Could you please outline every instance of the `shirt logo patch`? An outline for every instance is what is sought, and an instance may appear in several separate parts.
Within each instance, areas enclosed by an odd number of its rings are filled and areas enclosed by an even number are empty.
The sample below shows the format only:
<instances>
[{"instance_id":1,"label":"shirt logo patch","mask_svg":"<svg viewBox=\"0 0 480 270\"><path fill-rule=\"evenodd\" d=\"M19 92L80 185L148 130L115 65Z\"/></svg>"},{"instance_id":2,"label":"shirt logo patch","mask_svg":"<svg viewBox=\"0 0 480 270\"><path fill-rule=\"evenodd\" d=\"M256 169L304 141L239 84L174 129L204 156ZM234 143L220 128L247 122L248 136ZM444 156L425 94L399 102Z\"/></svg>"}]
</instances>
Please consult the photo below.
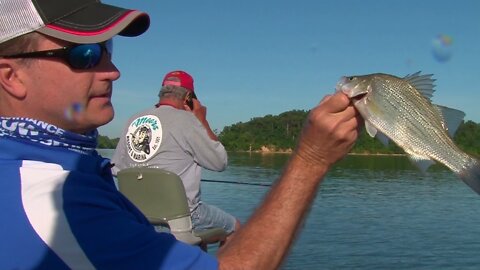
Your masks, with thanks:
<instances>
[{"instance_id":1,"label":"shirt logo patch","mask_svg":"<svg viewBox=\"0 0 480 270\"><path fill-rule=\"evenodd\" d=\"M162 140L162 129L160 121L157 116L151 115L145 115L137 118L133 120L130 124L126 135L126 139L127 151L131 159L137 162L143 162L148 160L154 156L158 150Z\"/></svg>"}]
</instances>

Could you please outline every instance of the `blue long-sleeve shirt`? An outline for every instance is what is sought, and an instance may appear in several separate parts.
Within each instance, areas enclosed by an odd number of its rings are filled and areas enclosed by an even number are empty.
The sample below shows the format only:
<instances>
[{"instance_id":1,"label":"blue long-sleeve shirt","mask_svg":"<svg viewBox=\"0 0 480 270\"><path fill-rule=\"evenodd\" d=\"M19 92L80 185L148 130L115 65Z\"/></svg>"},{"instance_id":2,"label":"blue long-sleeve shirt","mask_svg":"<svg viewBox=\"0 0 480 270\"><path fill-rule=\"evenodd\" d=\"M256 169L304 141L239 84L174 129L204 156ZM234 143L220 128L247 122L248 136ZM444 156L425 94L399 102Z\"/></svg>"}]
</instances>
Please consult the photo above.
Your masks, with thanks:
<instances>
[{"instance_id":1,"label":"blue long-sleeve shirt","mask_svg":"<svg viewBox=\"0 0 480 270\"><path fill-rule=\"evenodd\" d=\"M116 190L111 173L109 160L102 157L95 151L97 132L86 135L71 133L44 122L22 118L0 118L0 201L3 217L0 227L0 269L218 269L218 264L215 258L197 248L178 241L169 233L157 233L140 211L120 193Z\"/></svg>"}]
</instances>

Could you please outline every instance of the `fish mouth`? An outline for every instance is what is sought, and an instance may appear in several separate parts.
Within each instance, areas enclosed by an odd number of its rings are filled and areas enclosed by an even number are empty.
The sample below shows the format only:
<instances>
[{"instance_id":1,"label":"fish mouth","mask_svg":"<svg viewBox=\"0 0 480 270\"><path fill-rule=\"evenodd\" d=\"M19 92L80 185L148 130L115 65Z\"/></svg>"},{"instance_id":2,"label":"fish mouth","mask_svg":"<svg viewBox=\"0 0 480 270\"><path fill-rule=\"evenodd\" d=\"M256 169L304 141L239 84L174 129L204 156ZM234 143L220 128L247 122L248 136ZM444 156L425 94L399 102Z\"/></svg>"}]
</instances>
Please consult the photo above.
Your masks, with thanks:
<instances>
[{"instance_id":1,"label":"fish mouth","mask_svg":"<svg viewBox=\"0 0 480 270\"><path fill-rule=\"evenodd\" d=\"M348 97L355 103L361 101L367 94L366 90L365 92L356 93L353 95Z\"/></svg>"},{"instance_id":2,"label":"fish mouth","mask_svg":"<svg viewBox=\"0 0 480 270\"><path fill-rule=\"evenodd\" d=\"M347 77L342 77L339 81L336 86L336 90L337 92L341 92L348 96L354 103L358 102L364 98L368 93L368 90L360 90L357 83L354 84L350 82Z\"/></svg>"}]
</instances>

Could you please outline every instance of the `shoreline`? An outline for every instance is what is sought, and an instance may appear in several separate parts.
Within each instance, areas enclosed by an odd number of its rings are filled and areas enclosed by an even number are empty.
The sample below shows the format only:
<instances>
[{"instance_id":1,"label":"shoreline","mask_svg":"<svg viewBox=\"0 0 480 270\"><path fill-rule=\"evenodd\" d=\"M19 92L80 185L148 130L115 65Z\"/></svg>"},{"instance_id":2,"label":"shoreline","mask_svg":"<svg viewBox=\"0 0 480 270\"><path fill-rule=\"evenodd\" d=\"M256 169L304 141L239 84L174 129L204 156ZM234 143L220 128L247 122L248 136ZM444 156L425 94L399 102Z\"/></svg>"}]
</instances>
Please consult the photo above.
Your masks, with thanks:
<instances>
[{"instance_id":1,"label":"shoreline","mask_svg":"<svg viewBox=\"0 0 480 270\"><path fill-rule=\"evenodd\" d=\"M405 156L408 154L402 153L349 153L346 155L357 156ZM242 153L246 153L265 154L292 154L293 151L269 151L255 150L253 151L229 151L227 152Z\"/></svg>"}]
</instances>

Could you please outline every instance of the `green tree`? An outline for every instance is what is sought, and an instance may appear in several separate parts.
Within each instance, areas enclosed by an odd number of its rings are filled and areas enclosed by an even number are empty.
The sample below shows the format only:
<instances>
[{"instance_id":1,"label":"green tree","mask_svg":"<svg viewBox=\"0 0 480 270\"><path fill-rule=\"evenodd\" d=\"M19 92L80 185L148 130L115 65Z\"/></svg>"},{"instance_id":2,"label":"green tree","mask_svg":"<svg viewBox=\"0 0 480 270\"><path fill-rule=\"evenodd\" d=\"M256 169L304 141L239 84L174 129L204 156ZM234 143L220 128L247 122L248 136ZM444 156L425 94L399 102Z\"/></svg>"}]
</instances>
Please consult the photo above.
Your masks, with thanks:
<instances>
[{"instance_id":1,"label":"green tree","mask_svg":"<svg viewBox=\"0 0 480 270\"><path fill-rule=\"evenodd\" d=\"M119 138L110 139L109 137L105 136L99 135L97 141L98 143L97 148L104 149L112 149L116 148L117 143L118 145Z\"/></svg>"},{"instance_id":2,"label":"green tree","mask_svg":"<svg viewBox=\"0 0 480 270\"><path fill-rule=\"evenodd\" d=\"M480 125L472 121L468 121L461 124L458 129L454 137L454 140L461 149L466 152L473 155L480 156Z\"/></svg>"},{"instance_id":3,"label":"green tree","mask_svg":"<svg viewBox=\"0 0 480 270\"><path fill-rule=\"evenodd\" d=\"M220 140L229 151L238 151L259 150L264 146L278 150L292 149L295 145L297 137L300 132L308 112L301 110L293 110L276 116L272 115L267 115L263 117L256 117L245 123L240 122L224 128L219 135Z\"/></svg>"}]
</instances>

